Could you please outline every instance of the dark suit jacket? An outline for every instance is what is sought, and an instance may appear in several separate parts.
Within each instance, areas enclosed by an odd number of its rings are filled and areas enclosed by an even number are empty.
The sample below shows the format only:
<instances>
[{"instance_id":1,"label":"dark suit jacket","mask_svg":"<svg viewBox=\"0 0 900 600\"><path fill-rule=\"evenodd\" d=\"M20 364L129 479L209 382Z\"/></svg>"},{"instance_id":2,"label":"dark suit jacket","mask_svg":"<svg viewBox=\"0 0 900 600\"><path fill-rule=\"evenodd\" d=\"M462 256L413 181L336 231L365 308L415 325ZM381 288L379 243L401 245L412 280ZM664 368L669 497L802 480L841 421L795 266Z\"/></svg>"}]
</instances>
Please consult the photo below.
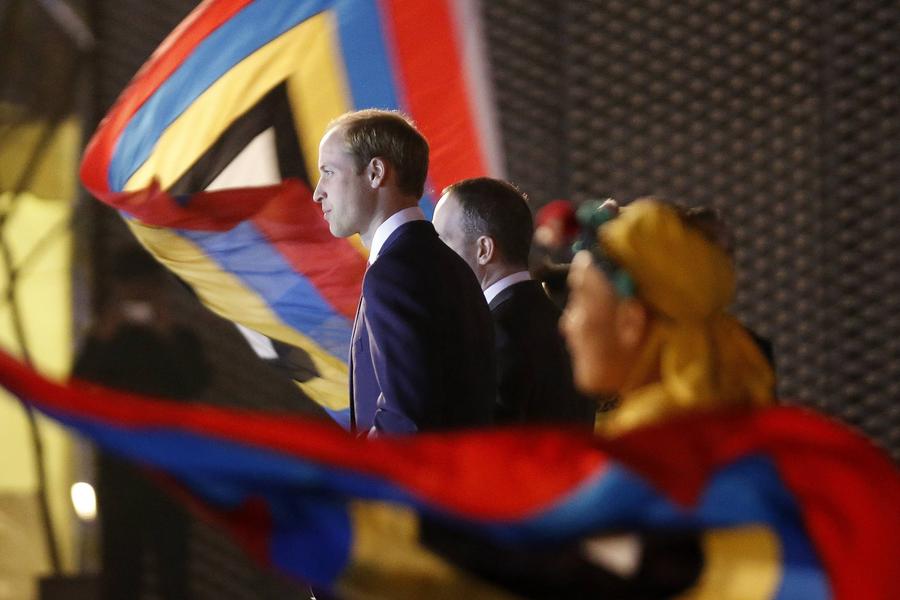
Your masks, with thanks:
<instances>
[{"instance_id":1,"label":"dark suit jacket","mask_svg":"<svg viewBox=\"0 0 900 600\"><path fill-rule=\"evenodd\" d=\"M495 423L579 423L592 426L596 409L593 401L578 394L574 388L570 360L558 327L560 311L547 296L538 281L523 281L502 290L491 302L490 308L494 322L497 354L499 392L495 416Z\"/></svg>"},{"instance_id":2,"label":"dark suit jacket","mask_svg":"<svg viewBox=\"0 0 900 600\"><path fill-rule=\"evenodd\" d=\"M366 273L351 344L351 400L357 432L364 433L374 427L377 432L400 433L489 425L491 421L496 390L493 334L490 313L476 279L467 264L439 239L430 222L414 221L400 226L385 242L377 259Z\"/></svg>"}]
</instances>

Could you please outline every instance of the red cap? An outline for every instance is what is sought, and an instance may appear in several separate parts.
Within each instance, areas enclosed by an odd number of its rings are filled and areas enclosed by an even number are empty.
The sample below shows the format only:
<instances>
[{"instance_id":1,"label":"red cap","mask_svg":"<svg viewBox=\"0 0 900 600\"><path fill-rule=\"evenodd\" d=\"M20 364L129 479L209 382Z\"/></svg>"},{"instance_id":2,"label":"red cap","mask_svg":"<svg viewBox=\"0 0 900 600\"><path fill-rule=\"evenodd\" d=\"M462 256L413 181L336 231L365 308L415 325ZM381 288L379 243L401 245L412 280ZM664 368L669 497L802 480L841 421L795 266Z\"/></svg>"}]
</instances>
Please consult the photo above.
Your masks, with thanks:
<instances>
[{"instance_id":1,"label":"red cap","mask_svg":"<svg viewBox=\"0 0 900 600\"><path fill-rule=\"evenodd\" d=\"M568 237L577 235L579 229L575 214L575 210L572 204L569 200L561 199L557 199L548 203L539 209L535 216L535 222L536 228L547 224L551 221L559 221L562 225L564 235Z\"/></svg>"}]
</instances>

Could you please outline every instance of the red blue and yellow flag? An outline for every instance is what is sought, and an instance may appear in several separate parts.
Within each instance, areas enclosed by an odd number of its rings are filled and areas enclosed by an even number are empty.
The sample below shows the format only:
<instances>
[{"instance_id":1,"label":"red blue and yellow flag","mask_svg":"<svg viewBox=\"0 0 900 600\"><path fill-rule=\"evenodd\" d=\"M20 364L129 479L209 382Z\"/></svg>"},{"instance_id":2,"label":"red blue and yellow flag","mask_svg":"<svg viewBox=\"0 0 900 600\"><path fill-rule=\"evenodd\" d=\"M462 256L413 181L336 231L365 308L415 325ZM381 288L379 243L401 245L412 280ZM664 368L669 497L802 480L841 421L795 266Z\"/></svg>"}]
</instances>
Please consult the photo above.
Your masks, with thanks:
<instances>
[{"instance_id":1,"label":"red blue and yellow flag","mask_svg":"<svg viewBox=\"0 0 900 600\"><path fill-rule=\"evenodd\" d=\"M342 596L372 598L571 598L591 597L780 598L897 598L900 590L894 564L900 552L900 478L894 465L864 440L836 424L799 409L778 408L743 414L699 416L606 441L567 431L524 429L420 436L405 439L357 440L329 424L137 397L78 383L58 386L0 354L0 383L29 403L112 451L167 473L209 515L219 520L261 563ZM217 0L201 4L143 67L98 129L84 157L81 176L89 191L121 212L142 244L193 287L206 305L222 316L308 353L312 371L298 384L343 423L347 415L346 355L365 259L354 242L332 238L310 198L319 139L328 120L355 107L401 108L411 115L432 144L431 188L492 171L491 153L464 55L458 12L467 2L404 0Z\"/></svg>"},{"instance_id":2,"label":"red blue and yellow flag","mask_svg":"<svg viewBox=\"0 0 900 600\"><path fill-rule=\"evenodd\" d=\"M346 598L595 598L890 599L900 597L896 560L900 553L900 474L884 454L847 428L799 408L775 408L742 413L697 416L642 430L612 441L593 438L583 432L537 429L512 429L373 440L357 439L328 423L142 398L74 382L65 386L46 380L5 354L0 356L0 383L23 400L113 452L168 473L206 513L227 527L248 552L263 564Z\"/></svg>"},{"instance_id":3,"label":"red blue and yellow flag","mask_svg":"<svg viewBox=\"0 0 900 600\"><path fill-rule=\"evenodd\" d=\"M365 260L361 246L351 241L332 238L310 194L315 181L318 142L329 120L348 110L369 107L402 110L410 114L432 145L429 187L437 190L461 178L487 174L493 156L481 115L485 110L473 73L459 3L448 0L213 0L202 3L163 43L135 77L96 131L83 159L81 178L90 192L122 213L137 238L163 263L193 287L204 304L223 317L306 352L310 373L297 381L302 389L345 425L348 418L347 367L348 346ZM426 196L422 206L430 213L433 201Z\"/></svg>"}]
</instances>

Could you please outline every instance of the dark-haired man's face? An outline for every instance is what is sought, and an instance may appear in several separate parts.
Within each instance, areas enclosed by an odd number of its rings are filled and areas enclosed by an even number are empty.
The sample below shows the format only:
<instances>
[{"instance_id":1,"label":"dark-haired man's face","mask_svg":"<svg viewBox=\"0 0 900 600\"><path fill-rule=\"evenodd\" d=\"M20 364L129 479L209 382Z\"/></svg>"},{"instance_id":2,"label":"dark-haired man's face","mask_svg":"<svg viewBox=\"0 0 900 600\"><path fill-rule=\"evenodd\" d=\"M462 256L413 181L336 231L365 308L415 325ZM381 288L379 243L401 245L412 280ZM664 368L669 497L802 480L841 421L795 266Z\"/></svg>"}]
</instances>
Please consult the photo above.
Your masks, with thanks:
<instances>
[{"instance_id":1,"label":"dark-haired man's face","mask_svg":"<svg viewBox=\"0 0 900 600\"><path fill-rule=\"evenodd\" d=\"M451 192L442 196L436 207L433 218L433 224L442 241L462 258L477 275L476 243L468 239L463 227L464 219L462 208Z\"/></svg>"}]
</instances>

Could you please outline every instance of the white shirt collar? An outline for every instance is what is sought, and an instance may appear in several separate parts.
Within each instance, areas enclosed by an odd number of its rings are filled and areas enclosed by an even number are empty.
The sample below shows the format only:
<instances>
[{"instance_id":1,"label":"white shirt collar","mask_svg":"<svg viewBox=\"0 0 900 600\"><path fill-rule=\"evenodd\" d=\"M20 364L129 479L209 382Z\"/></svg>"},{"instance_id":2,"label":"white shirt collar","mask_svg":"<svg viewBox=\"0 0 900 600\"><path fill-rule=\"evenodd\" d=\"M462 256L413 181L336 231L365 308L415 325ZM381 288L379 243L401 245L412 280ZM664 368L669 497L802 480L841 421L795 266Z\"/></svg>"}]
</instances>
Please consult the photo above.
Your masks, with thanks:
<instances>
[{"instance_id":1,"label":"white shirt collar","mask_svg":"<svg viewBox=\"0 0 900 600\"><path fill-rule=\"evenodd\" d=\"M383 245L394 231L402 225L409 222L421 220L426 220L423 211L417 206L413 206L399 211L393 214L378 227L373 237L368 260L369 264L373 264L377 259Z\"/></svg>"},{"instance_id":2,"label":"white shirt collar","mask_svg":"<svg viewBox=\"0 0 900 600\"><path fill-rule=\"evenodd\" d=\"M497 295L508 287L520 282L531 280L530 272L526 271L519 271L503 278L489 286L483 293L488 304L490 304Z\"/></svg>"}]
</instances>

